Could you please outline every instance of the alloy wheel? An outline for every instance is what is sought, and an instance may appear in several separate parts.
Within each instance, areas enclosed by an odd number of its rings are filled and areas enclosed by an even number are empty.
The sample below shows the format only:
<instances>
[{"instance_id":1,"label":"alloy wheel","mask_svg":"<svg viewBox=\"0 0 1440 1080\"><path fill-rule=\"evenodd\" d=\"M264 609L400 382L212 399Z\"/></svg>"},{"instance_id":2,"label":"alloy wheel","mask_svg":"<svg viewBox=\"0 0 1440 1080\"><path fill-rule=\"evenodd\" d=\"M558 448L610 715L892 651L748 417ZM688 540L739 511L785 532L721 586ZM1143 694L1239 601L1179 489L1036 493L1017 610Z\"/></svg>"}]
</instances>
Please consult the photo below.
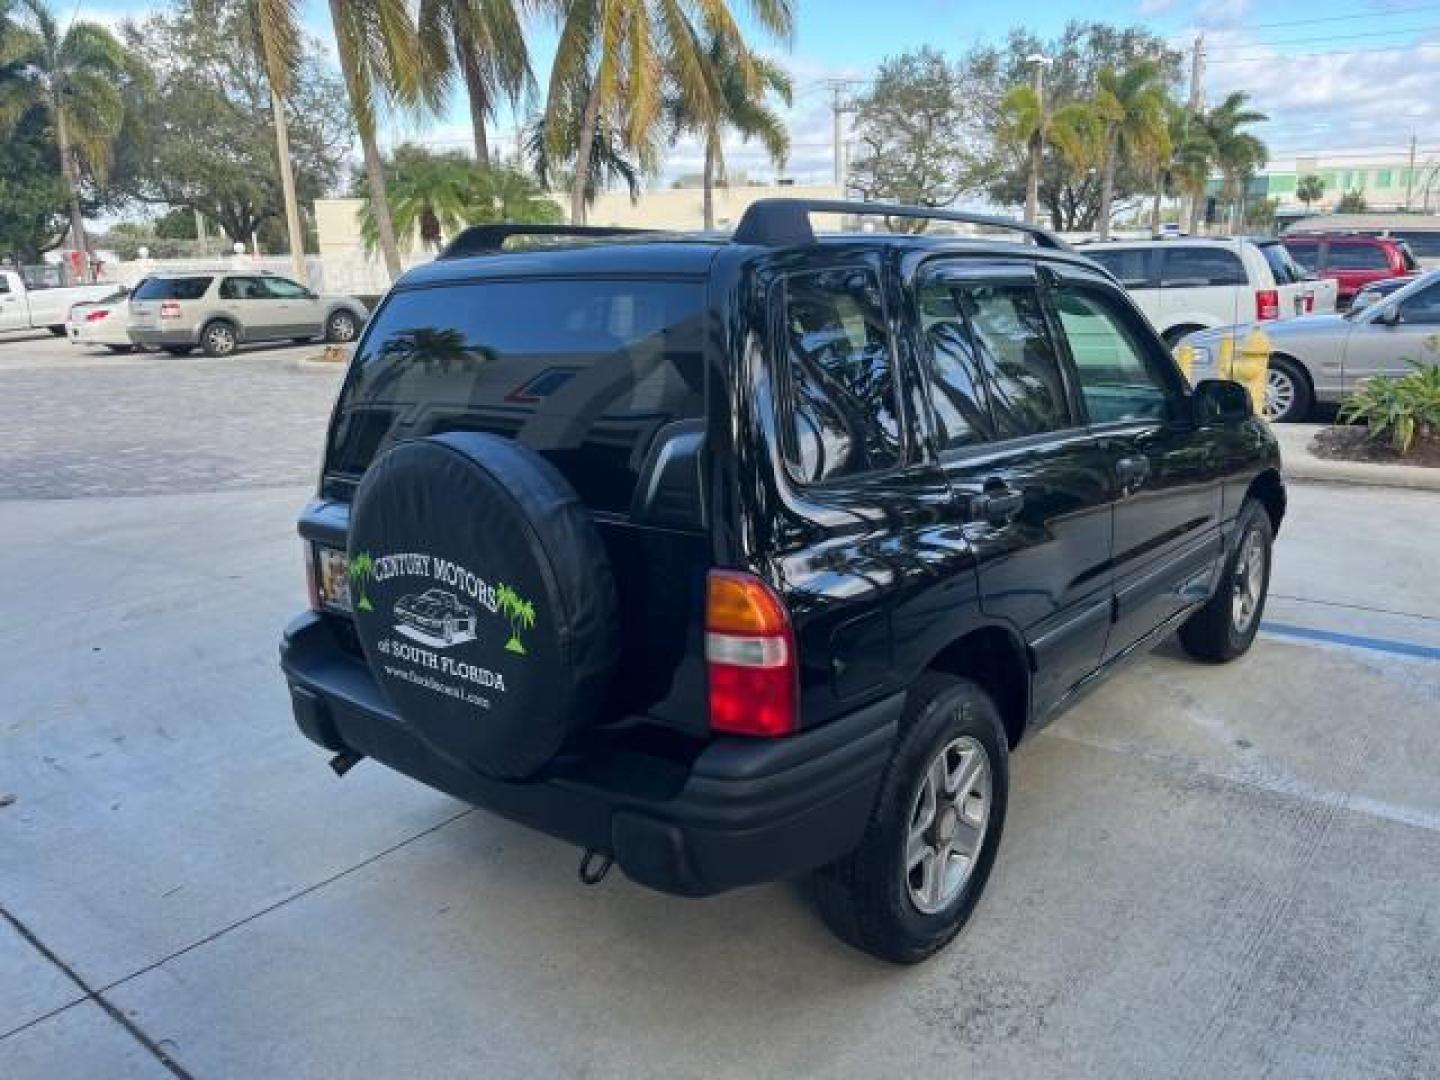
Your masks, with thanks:
<instances>
[{"instance_id":1,"label":"alloy wheel","mask_svg":"<svg viewBox=\"0 0 1440 1080\"><path fill-rule=\"evenodd\" d=\"M1288 414L1293 409L1297 395L1297 389L1292 378L1285 372L1272 367L1267 374L1264 405L1265 418L1273 421Z\"/></svg>"},{"instance_id":2,"label":"alloy wheel","mask_svg":"<svg viewBox=\"0 0 1440 1080\"><path fill-rule=\"evenodd\" d=\"M1236 563L1232 583L1232 620L1235 631L1242 635L1248 632L1258 612L1264 591L1267 554L1264 539L1260 530L1252 528L1243 539L1239 557Z\"/></svg>"},{"instance_id":3,"label":"alloy wheel","mask_svg":"<svg viewBox=\"0 0 1440 1080\"><path fill-rule=\"evenodd\" d=\"M973 872L986 837L992 802L992 773L988 755L982 743L968 735L952 740L932 759L919 785L908 817L902 870L911 903L923 914L936 914L956 899Z\"/></svg>"},{"instance_id":4,"label":"alloy wheel","mask_svg":"<svg viewBox=\"0 0 1440 1080\"><path fill-rule=\"evenodd\" d=\"M227 355L235 349L235 333L226 325L215 325L208 330L206 335L208 350L216 355Z\"/></svg>"}]
</instances>

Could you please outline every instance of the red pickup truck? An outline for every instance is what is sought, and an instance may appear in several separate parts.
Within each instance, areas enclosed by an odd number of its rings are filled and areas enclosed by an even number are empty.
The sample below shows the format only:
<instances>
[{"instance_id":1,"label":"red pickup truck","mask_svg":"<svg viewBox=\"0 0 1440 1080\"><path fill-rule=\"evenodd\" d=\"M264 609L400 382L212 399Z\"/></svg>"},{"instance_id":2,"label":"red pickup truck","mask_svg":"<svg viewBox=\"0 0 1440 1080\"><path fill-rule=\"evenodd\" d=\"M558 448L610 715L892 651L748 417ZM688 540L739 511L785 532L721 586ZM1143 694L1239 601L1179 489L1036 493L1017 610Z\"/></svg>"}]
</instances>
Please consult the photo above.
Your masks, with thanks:
<instances>
[{"instance_id":1,"label":"red pickup truck","mask_svg":"<svg viewBox=\"0 0 1440 1080\"><path fill-rule=\"evenodd\" d=\"M1372 282L1417 272L1418 264L1405 242L1396 238L1347 234L1307 234L1282 237L1282 241L1294 260L1307 270L1320 277L1334 279L1338 287L1337 305L1341 310L1347 308L1359 290Z\"/></svg>"}]
</instances>

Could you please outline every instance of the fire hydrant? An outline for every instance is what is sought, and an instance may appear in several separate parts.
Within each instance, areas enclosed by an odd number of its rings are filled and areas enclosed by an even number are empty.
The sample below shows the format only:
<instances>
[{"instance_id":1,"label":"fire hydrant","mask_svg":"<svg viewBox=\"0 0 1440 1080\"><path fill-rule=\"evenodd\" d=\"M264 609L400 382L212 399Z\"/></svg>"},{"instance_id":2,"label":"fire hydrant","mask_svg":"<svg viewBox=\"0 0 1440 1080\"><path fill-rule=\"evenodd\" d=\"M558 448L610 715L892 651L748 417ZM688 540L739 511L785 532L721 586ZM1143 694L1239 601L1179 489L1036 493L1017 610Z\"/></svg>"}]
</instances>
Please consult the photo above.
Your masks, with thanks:
<instances>
[{"instance_id":1,"label":"fire hydrant","mask_svg":"<svg viewBox=\"0 0 1440 1080\"><path fill-rule=\"evenodd\" d=\"M1237 344L1235 332L1227 333L1216 342L1199 349L1204 356L1197 365L1197 347L1187 342L1183 343L1174 351L1177 364L1192 383L1208 378L1219 378L1233 380L1246 387L1257 415L1263 415L1271 343L1267 335L1259 329L1250 328Z\"/></svg>"}]
</instances>

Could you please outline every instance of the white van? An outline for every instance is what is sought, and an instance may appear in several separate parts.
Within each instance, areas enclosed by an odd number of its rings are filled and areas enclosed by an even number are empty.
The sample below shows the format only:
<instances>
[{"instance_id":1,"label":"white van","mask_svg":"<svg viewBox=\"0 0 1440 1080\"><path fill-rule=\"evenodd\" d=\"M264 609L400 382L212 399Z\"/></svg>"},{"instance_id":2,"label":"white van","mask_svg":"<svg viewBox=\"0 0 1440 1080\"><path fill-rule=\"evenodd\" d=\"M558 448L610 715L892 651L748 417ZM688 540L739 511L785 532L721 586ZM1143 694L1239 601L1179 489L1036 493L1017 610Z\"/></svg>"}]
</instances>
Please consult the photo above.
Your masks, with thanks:
<instances>
[{"instance_id":1,"label":"white van","mask_svg":"<svg viewBox=\"0 0 1440 1080\"><path fill-rule=\"evenodd\" d=\"M1121 283L1172 348L1187 334L1206 328L1288 318L1336 309L1336 284L1332 281L1310 279L1278 239L1209 239L1185 238L1086 244L1077 249L1104 267Z\"/></svg>"}]
</instances>

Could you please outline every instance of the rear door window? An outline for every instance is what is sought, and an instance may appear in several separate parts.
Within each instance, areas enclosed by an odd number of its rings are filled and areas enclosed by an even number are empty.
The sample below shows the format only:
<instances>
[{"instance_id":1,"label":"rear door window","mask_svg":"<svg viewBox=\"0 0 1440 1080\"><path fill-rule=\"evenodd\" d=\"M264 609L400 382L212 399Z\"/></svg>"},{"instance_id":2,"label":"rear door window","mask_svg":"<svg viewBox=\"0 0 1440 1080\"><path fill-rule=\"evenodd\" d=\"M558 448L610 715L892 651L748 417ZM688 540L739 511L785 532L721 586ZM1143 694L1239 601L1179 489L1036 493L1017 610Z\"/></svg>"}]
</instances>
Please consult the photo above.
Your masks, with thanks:
<instances>
[{"instance_id":1,"label":"rear door window","mask_svg":"<svg viewBox=\"0 0 1440 1080\"><path fill-rule=\"evenodd\" d=\"M1249 283L1241 259L1232 251L1221 248L1177 247L1164 248L1161 253L1161 286L1167 288L1222 286L1242 286Z\"/></svg>"},{"instance_id":2,"label":"rear door window","mask_svg":"<svg viewBox=\"0 0 1440 1080\"><path fill-rule=\"evenodd\" d=\"M1316 273L1320 266L1320 244L1316 241L1304 241L1286 240L1284 245L1296 263L1311 274Z\"/></svg>"},{"instance_id":3,"label":"rear door window","mask_svg":"<svg viewBox=\"0 0 1440 1080\"><path fill-rule=\"evenodd\" d=\"M891 349L879 279L867 268L838 268L792 275L785 281L784 311L788 381L788 401L782 426L786 430L785 453L791 474L801 483L818 483L892 468L901 462L901 435Z\"/></svg>"},{"instance_id":4,"label":"rear door window","mask_svg":"<svg viewBox=\"0 0 1440 1080\"><path fill-rule=\"evenodd\" d=\"M261 278L246 276L229 276L222 281L219 290L220 298L228 300L257 300L270 299L264 282Z\"/></svg>"},{"instance_id":5,"label":"rear door window","mask_svg":"<svg viewBox=\"0 0 1440 1080\"><path fill-rule=\"evenodd\" d=\"M214 278L206 277L169 278L150 278L143 281L130 296L134 300L196 300L204 297Z\"/></svg>"},{"instance_id":6,"label":"rear door window","mask_svg":"<svg viewBox=\"0 0 1440 1080\"><path fill-rule=\"evenodd\" d=\"M1113 250L1082 249L1083 253L1100 265L1127 288L1156 287L1158 283L1151 273L1152 249L1146 248Z\"/></svg>"},{"instance_id":7,"label":"rear door window","mask_svg":"<svg viewBox=\"0 0 1440 1080\"><path fill-rule=\"evenodd\" d=\"M957 286L955 293L989 395L995 439L1008 439L1062 430L1077 424L1069 406L1057 350L1036 285L999 283Z\"/></svg>"},{"instance_id":8,"label":"rear door window","mask_svg":"<svg viewBox=\"0 0 1440 1080\"><path fill-rule=\"evenodd\" d=\"M1277 285L1295 284L1305 279L1305 271L1295 262L1286 246L1278 242L1257 245L1266 260Z\"/></svg>"},{"instance_id":9,"label":"rear door window","mask_svg":"<svg viewBox=\"0 0 1440 1080\"><path fill-rule=\"evenodd\" d=\"M383 305L358 349L340 396L327 457L327 473L356 479L378 455L400 440L457 430L486 432L515 439L556 465L591 509L628 512L645 457L657 433L669 423L704 418L704 284L699 282L664 280L532 280L469 282L395 292Z\"/></svg>"}]
</instances>

